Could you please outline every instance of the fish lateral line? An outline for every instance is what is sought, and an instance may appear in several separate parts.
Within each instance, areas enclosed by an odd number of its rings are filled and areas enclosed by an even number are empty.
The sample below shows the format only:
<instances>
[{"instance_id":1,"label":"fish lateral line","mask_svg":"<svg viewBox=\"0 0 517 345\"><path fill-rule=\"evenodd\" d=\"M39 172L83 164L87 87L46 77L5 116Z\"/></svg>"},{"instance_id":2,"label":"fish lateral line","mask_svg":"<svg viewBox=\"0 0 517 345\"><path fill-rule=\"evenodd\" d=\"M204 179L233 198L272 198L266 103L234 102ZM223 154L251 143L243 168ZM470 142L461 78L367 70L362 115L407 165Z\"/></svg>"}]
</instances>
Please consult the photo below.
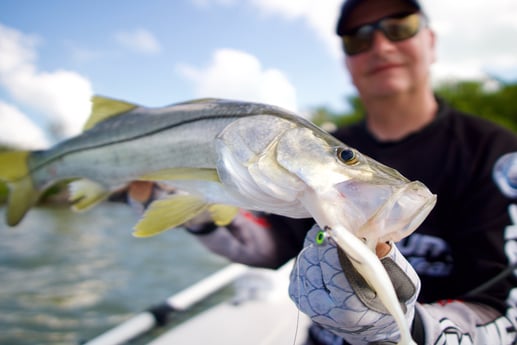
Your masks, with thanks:
<instances>
[{"instance_id":1,"label":"fish lateral line","mask_svg":"<svg viewBox=\"0 0 517 345\"><path fill-rule=\"evenodd\" d=\"M155 129L129 137L106 142L94 143L75 148L72 148L63 152L58 152L54 155L51 155L45 159L31 167L30 172L36 171L43 166L63 158L69 155L94 149L99 149L111 146L138 140L142 138L150 136L172 129L197 122L217 120L220 119L230 119L234 118L236 119L247 116L256 116L254 115L243 114L245 115L219 115L207 117L201 117L184 121ZM39 150L31 153L31 156L37 159L38 155L47 152L44 150ZM110 119L105 120L108 121L112 120L115 121L119 118ZM58 148L59 144L53 148ZM98 126L94 126L92 129L96 128ZM98 125L102 126L103 122Z\"/></svg>"}]
</instances>

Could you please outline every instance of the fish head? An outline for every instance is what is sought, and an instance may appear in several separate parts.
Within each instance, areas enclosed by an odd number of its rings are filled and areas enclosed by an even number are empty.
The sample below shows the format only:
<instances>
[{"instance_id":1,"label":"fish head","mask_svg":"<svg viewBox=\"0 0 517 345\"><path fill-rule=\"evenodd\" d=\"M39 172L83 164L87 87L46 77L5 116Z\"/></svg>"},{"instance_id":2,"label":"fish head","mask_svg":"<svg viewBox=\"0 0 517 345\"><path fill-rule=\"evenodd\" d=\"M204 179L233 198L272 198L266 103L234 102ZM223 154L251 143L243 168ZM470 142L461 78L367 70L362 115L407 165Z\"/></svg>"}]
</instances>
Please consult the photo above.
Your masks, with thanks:
<instances>
[{"instance_id":1,"label":"fish head","mask_svg":"<svg viewBox=\"0 0 517 345\"><path fill-rule=\"evenodd\" d=\"M373 245L380 241L397 241L406 236L419 226L434 206L436 197L419 181L410 181L395 170L384 165L349 147L308 121L295 117L268 115L257 115L235 121L218 136L216 145L218 154L217 169L222 182L240 196L244 196L250 203L238 205L294 218L311 217L322 227L337 227L344 228Z\"/></svg>"},{"instance_id":2,"label":"fish head","mask_svg":"<svg viewBox=\"0 0 517 345\"><path fill-rule=\"evenodd\" d=\"M307 187L302 198L305 207L321 227L338 227L345 228L364 240L371 247L382 241L398 241L413 232L423 221L435 205L436 198L422 182L409 180L402 175L398 171L380 163L353 148L347 146L325 132L320 132L302 127L287 131L277 145L277 159L280 165L303 181Z\"/></svg>"}]
</instances>

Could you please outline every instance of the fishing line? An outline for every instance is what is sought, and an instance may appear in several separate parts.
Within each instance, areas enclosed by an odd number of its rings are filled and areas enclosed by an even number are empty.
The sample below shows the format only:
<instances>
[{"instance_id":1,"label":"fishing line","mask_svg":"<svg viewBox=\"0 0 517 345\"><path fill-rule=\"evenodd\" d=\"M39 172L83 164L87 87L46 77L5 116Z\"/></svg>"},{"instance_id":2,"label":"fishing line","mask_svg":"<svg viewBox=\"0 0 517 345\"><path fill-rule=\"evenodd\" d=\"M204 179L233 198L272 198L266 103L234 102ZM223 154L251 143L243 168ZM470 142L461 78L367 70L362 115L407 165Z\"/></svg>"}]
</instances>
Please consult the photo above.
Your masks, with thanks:
<instances>
[{"instance_id":1,"label":"fishing line","mask_svg":"<svg viewBox=\"0 0 517 345\"><path fill-rule=\"evenodd\" d=\"M300 269L299 260L306 250L311 249L316 245L321 246L325 244L327 240L330 236L326 227L325 230L318 231L314 239L316 243L311 243L300 251L296 258L293 270L296 270L297 278L296 285L297 283L297 294L298 292L297 301L300 305L301 295L301 286ZM293 345L297 344L296 343L299 330L300 316L301 311L298 307L297 314L296 325L294 338Z\"/></svg>"},{"instance_id":2,"label":"fishing line","mask_svg":"<svg viewBox=\"0 0 517 345\"><path fill-rule=\"evenodd\" d=\"M513 270L517 269L517 261L506 268L498 274L484 283L466 293L466 296L473 296L486 291L488 289L503 279L512 274Z\"/></svg>"},{"instance_id":3,"label":"fishing line","mask_svg":"<svg viewBox=\"0 0 517 345\"><path fill-rule=\"evenodd\" d=\"M297 299L297 303L300 304L301 296L300 288L301 286L300 271L299 260L301 256L305 251L315 246L311 243L310 245L302 249L297 256L295 261L294 268L292 269L296 270L297 280L296 282L297 286L297 292L298 294ZM301 312L299 308L297 308L297 315L296 319L295 332L294 336L293 345L296 345L297 338L299 330L300 318L300 314Z\"/></svg>"}]
</instances>

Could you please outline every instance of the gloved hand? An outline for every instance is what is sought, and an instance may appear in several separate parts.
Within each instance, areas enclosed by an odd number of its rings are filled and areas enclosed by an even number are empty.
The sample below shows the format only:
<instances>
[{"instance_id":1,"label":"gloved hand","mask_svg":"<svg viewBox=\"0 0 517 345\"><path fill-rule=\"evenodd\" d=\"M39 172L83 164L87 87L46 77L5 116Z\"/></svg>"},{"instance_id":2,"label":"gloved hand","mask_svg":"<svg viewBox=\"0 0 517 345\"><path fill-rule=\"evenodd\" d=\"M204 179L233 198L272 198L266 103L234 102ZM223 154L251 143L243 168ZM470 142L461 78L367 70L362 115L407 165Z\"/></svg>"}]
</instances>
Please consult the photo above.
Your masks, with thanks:
<instances>
[{"instance_id":1,"label":"gloved hand","mask_svg":"<svg viewBox=\"0 0 517 345\"><path fill-rule=\"evenodd\" d=\"M343 338L350 344L362 344L391 341L395 342L399 337L398 327L393 318L375 296L374 292L365 284L361 284L361 278L343 253L338 254L338 249L332 240L328 238L321 244L316 244L316 238L321 230L316 224L308 233L305 240L304 248L299 255L290 277L289 295L301 311L308 315L317 324L327 330L327 334L319 334L318 337L332 338L328 331ZM398 296L410 325L413 319L416 300L420 289L420 281L416 273L392 243L392 248L386 256L381 260L394 284Z\"/></svg>"}]
</instances>

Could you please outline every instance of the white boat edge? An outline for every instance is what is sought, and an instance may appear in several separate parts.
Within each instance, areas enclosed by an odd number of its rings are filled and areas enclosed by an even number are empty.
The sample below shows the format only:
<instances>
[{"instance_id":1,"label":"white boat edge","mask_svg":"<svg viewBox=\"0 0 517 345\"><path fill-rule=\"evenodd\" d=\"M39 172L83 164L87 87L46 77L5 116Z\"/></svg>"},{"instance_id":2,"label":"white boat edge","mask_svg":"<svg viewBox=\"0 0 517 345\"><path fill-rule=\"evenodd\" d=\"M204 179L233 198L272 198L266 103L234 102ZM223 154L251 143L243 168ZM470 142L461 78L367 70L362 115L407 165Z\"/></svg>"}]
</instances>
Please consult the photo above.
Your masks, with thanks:
<instances>
[{"instance_id":1,"label":"white boat edge","mask_svg":"<svg viewBox=\"0 0 517 345\"><path fill-rule=\"evenodd\" d=\"M147 344L149 345L190 344L234 345L248 344L261 345L295 344L300 345L305 343L307 338L307 328L310 323L310 319L298 310L288 295L289 274L293 266L294 259L277 270L248 268L246 272L234 281L236 293L234 297L207 310L176 326Z\"/></svg>"},{"instance_id":2,"label":"white boat edge","mask_svg":"<svg viewBox=\"0 0 517 345\"><path fill-rule=\"evenodd\" d=\"M86 342L81 345L117 345L124 344L145 334L159 325L160 312L167 314L185 310L205 299L228 284L234 284L234 296L172 327L148 343L148 345L181 344L211 344L215 345L250 344L266 345L273 344L289 344L300 345L306 343L307 331L310 319L298 310L288 296L289 275L294 265L294 258L277 270L254 268L240 264L232 263L198 282L168 298L156 308L138 314L115 327Z\"/></svg>"}]
</instances>

